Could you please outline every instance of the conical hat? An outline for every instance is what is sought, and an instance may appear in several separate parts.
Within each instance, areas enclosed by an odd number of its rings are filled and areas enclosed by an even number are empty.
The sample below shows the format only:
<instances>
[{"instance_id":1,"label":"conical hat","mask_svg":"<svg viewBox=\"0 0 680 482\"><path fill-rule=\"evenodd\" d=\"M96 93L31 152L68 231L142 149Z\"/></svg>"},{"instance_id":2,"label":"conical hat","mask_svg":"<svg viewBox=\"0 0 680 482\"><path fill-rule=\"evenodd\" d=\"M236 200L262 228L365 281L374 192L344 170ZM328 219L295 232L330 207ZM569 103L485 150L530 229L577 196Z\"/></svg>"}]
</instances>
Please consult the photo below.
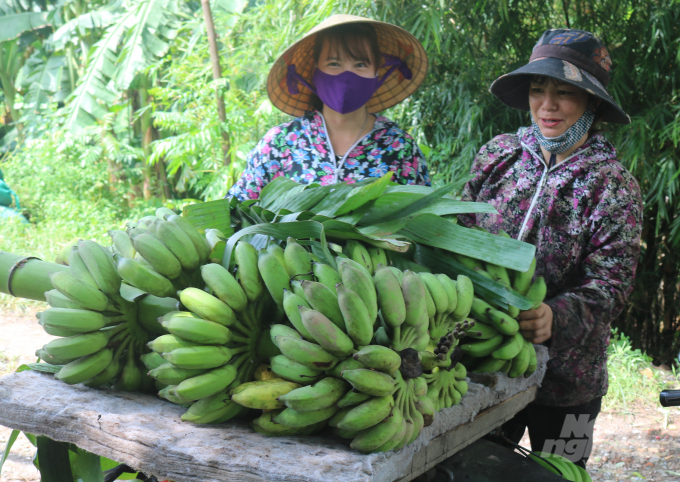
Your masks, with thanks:
<instances>
[{"instance_id":1,"label":"conical hat","mask_svg":"<svg viewBox=\"0 0 680 482\"><path fill-rule=\"evenodd\" d=\"M370 113L377 113L395 105L408 97L420 86L427 72L428 60L424 49L418 40L406 30L391 24L353 15L339 14L328 18L308 32L305 36L287 49L275 62L268 76L267 89L270 100L281 111L294 116L300 116L313 108L311 102L313 93L305 85L298 84L299 92L296 96L289 92L287 82L288 66L295 65L296 72L310 83L315 65L313 54L316 36L320 31L339 25L351 23L369 23L374 27L381 53L395 56L404 61L411 71L412 78L407 80L397 68L380 87L366 105ZM378 71L379 76L384 75L390 67L381 67Z\"/></svg>"}]
</instances>

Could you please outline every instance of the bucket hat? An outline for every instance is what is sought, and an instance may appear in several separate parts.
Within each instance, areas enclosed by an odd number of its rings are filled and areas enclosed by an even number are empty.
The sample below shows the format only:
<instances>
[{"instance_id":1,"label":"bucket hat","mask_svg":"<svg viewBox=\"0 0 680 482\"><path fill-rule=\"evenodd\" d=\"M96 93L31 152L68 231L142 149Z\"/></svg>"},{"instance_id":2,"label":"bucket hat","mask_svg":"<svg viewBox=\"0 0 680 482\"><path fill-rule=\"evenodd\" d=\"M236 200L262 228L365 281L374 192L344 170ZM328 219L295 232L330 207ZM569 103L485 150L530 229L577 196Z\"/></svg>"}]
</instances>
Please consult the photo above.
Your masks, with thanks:
<instances>
[{"instance_id":1,"label":"bucket hat","mask_svg":"<svg viewBox=\"0 0 680 482\"><path fill-rule=\"evenodd\" d=\"M354 15L338 14L327 18L292 45L277 59L270 71L267 82L267 90L270 101L281 111L294 116L300 116L312 109L312 91L305 85L296 80L296 74L310 82L315 66L313 55L316 36L321 31L340 25L354 23L367 23L374 27L379 47L385 61L378 71L378 76L382 77L392 70L385 81L366 104L370 113L377 113L397 104L415 92L425 78L428 66L428 58L422 45L413 35L398 26Z\"/></svg>"},{"instance_id":2,"label":"bucket hat","mask_svg":"<svg viewBox=\"0 0 680 482\"><path fill-rule=\"evenodd\" d=\"M552 29L544 32L534 47L528 64L495 80L490 88L490 92L508 106L526 111L530 110L528 97L531 78L534 75L541 75L557 79L581 88L603 101L597 109L597 114L602 116L603 122L630 124L630 118L612 98L605 88L609 82L612 62L608 51L604 44L591 33L586 31L573 29Z\"/></svg>"}]
</instances>

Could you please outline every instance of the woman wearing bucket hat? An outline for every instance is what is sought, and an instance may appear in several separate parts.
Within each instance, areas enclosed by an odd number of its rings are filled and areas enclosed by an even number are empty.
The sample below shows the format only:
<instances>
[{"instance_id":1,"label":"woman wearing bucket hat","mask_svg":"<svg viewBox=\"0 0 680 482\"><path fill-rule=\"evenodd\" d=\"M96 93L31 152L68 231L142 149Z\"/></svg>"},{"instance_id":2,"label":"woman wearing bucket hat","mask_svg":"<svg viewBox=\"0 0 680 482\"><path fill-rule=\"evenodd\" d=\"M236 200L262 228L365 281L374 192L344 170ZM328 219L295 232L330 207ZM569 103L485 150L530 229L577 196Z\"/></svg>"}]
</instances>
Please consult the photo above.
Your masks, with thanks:
<instances>
[{"instance_id":1,"label":"woman wearing bucket hat","mask_svg":"<svg viewBox=\"0 0 680 482\"><path fill-rule=\"evenodd\" d=\"M356 182L366 178L379 177L392 170L395 174L392 180L402 184L430 184L425 160L413 138L388 119L374 114L399 103L413 93L422 82L426 74L428 61L423 47L411 34L394 25L351 15L335 15L325 20L285 51L275 63L268 76L267 87L269 98L276 107L296 118L290 122L272 128L248 155L246 170L227 194L243 200L257 198L262 188L275 177L283 176L304 184L315 182L330 184L341 181Z\"/></svg>"},{"instance_id":2,"label":"woman wearing bucket hat","mask_svg":"<svg viewBox=\"0 0 680 482\"><path fill-rule=\"evenodd\" d=\"M545 302L537 309L520 312L520 331L529 342L546 344L550 355L545 376L535 401L503 427L503 433L514 442L519 442L527 426L533 450L559 453L584 467L591 450L594 422L608 388L607 357L611 321L620 313L631 290L639 254L642 219L642 201L638 182L618 161L613 145L592 127L594 120L626 124L631 121L606 90L610 75L611 59L605 46L589 32L570 29L547 30L535 46L528 64L497 79L490 88L491 93L508 106L531 112L532 125L521 129L516 133L497 136L483 147L475 158L471 172L474 177L465 187L462 199L493 204L499 211L498 215L461 215L463 223L480 225L495 233L502 229L512 237L536 245L536 276L544 276L548 289Z\"/></svg>"}]
</instances>

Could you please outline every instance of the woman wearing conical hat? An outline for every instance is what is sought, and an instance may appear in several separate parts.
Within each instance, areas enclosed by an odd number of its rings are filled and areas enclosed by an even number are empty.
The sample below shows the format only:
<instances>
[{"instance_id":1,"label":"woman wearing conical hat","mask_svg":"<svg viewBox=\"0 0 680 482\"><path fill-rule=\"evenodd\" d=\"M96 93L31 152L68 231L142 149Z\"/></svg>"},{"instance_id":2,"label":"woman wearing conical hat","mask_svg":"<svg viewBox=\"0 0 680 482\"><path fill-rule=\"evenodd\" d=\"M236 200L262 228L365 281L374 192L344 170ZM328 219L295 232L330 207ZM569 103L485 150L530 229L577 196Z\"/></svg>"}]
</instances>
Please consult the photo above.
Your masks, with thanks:
<instances>
[{"instance_id":1,"label":"woman wearing conical hat","mask_svg":"<svg viewBox=\"0 0 680 482\"><path fill-rule=\"evenodd\" d=\"M550 357L545 375L535 401L502 428L507 437L517 443L528 426L532 450L559 453L584 468L592 447L593 427L608 387L607 356L611 322L621 312L632 289L640 248L643 209L640 188L632 174L618 161L615 147L593 126L599 121L626 124L631 120L606 90L610 77L612 61L606 46L590 32L571 29L553 29L545 32L538 41L527 64L497 79L489 89L499 100L510 107L530 112L531 126L520 128L516 134L499 135L482 147L470 170L473 178L464 189L463 200L492 203L500 214L460 216L463 223L480 225L495 233L501 228L513 237L536 246L536 276L543 276L547 285L547 295L540 307L519 313L520 329L524 338L535 344L547 344Z\"/></svg>"},{"instance_id":2,"label":"woman wearing conical hat","mask_svg":"<svg viewBox=\"0 0 680 482\"><path fill-rule=\"evenodd\" d=\"M421 44L408 32L391 24L349 15L334 15L323 22L284 52L271 69L267 84L268 95L274 106L296 118L289 122L270 129L249 154L245 170L228 194L243 200L257 198L262 188L275 177L283 176L303 184L315 182L325 185L345 181L352 183L371 177L380 177L390 171L394 173L392 180L401 184L430 184L426 162L414 139L393 122L377 113L397 104L413 93L423 81L427 70L427 57Z\"/></svg>"}]
</instances>

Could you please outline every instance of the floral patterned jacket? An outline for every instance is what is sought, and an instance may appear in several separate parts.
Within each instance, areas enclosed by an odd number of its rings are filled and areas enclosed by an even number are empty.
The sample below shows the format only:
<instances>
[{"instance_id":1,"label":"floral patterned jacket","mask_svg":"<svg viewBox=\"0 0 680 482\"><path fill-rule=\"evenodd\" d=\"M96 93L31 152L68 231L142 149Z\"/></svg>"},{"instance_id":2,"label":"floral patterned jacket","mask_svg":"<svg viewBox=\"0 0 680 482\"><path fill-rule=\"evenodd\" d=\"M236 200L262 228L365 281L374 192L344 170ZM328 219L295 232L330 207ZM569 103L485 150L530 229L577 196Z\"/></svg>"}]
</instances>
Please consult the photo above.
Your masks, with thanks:
<instances>
[{"instance_id":1,"label":"floral patterned jacket","mask_svg":"<svg viewBox=\"0 0 680 482\"><path fill-rule=\"evenodd\" d=\"M614 147L600 134L595 134L574 154L548 171L532 128L521 128L516 135L500 135L485 145L475 159L471 172L475 177L464 187L463 200L493 203L500 215L476 214L461 216L462 223L480 225L495 233L502 227L512 237L536 245L537 267L536 274L544 276L548 287L546 302L553 311L553 335L547 343L550 355L546 374L536 400L539 404L553 406L571 406L583 404L606 394L608 386L607 357L611 322L621 311L632 288L640 247L643 206L638 182L616 159Z\"/></svg>"},{"instance_id":2,"label":"floral patterned jacket","mask_svg":"<svg viewBox=\"0 0 680 482\"><path fill-rule=\"evenodd\" d=\"M371 132L361 139L341 158L337 158L328 139L324 117L315 110L307 115L270 129L249 154L246 167L240 178L229 191L228 197L236 196L239 200L256 199L263 187L275 177L284 176L302 184L319 182L324 185L345 181L353 183L368 177L380 177L390 170L396 173L392 180L400 184L430 184L426 161L414 139L399 128L395 123L384 117L378 116Z\"/></svg>"}]
</instances>

